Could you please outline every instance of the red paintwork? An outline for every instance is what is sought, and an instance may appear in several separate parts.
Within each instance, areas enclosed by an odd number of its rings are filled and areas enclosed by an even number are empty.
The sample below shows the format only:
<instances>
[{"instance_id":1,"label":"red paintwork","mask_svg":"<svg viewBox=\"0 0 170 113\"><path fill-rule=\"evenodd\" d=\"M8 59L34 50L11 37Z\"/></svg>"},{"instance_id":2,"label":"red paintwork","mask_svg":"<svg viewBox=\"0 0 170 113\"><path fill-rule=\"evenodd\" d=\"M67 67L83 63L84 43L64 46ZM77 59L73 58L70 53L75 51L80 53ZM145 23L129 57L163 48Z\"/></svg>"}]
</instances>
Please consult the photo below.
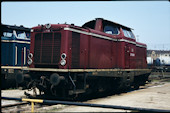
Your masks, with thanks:
<instances>
[{"instance_id":1,"label":"red paintwork","mask_svg":"<svg viewBox=\"0 0 170 113\"><path fill-rule=\"evenodd\" d=\"M61 32L61 46L60 55L65 52L67 56L66 59L67 62L65 66L61 66L59 63L59 68L62 69L73 69L72 64L72 59L75 55L72 56L72 31L68 30L64 30L64 28L70 28L88 33L92 33L100 35L109 37L116 40L122 40L120 41L113 41L105 39L99 38L94 38L93 36L85 34L80 33L80 38L79 63L79 67L75 67L77 68L84 69L108 69L117 68L128 69L145 68L147 67L146 60L146 48L144 47L138 47L141 46L146 46L146 44L140 43L135 41L137 40L134 39L125 37L121 28L123 25L118 24L116 25L120 27L120 31L119 35L113 35L107 34L103 32L103 26L102 21L106 21L102 19L96 19L95 29L85 28L80 27L72 25L60 24L52 24L50 30L55 30L61 28L58 32ZM31 28L36 32L31 32L31 37L30 52L34 54L34 37L37 32L49 32L49 29L45 29L47 28L40 26L39 26ZM31 67L35 67L34 62L29 66ZM136 46L137 43L140 46ZM47 63L48 66L51 63ZM127 42L128 41L132 42L131 43ZM61 62L61 57L60 60Z\"/></svg>"},{"instance_id":2,"label":"red paintwork","mask_svg":"<svg viewBox=\"0 0 170 113\"><path fill-rule=\"evenodd\" d=\"M96 21L95 30L103 32L101 31L103 31L102 27L103 29L102 19L96 19Z\"/></svg>"}]
</instances>

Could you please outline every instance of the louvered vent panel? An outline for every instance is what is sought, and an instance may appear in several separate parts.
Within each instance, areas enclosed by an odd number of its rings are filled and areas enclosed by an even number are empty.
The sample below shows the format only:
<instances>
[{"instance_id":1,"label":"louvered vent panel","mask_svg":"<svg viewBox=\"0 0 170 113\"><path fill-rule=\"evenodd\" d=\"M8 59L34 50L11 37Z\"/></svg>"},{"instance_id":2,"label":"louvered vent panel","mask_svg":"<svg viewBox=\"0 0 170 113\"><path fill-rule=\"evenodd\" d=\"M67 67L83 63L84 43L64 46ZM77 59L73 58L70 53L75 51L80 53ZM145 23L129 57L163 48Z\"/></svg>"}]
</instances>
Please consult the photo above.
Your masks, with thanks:
<instances>
[{"instance_id":1,"label":"louvered vent panel","mask_svg":"<svg viewBox=\"0 0 170 113\"><path fill-rule=\"evenodd\" d=\"M80 34L78 33L72 32L72 68L79 68L80 60Z\"/></svg>"},{"instance_id":2,"label":"louvered vent panel","mask_svg":"<svg viewBox=\"0 0 170 113\"><path fill-rule=\"evenodd\" d=\"M52 39L53 38L52 33L44 33L43 36L42 51L42 56L41 60L42 58L42 63L51 63L51 61L52 55L51 57L52 53L52 42L53 44Z\"/></svg>"},{"instance_id":3,"label":"louvered vent panel","mask_svg":"<svg viewBox=\"0 0 170 113\"><path fill-rule=\"evenodd\" d=\"M34 59L35 67L45 67L58 68L58 64L60 59L60 55L61 41L61 33L44 33L41 35L40 33L35 35L35 42L34 55Z\"/></svg>"},{"instance_id":4,"label":"louvered vent panel","mask_svg":"<svg viewBox=\"0 0 170 113\"><path fill-rule=\"evenodd\" d=\"M34 48L34 62L36 63L40 63L40 59L41 45L41 34L39 33L35 35L35 41L34 45L35 43Z\"/></svg>"},{"instance_id":5,"label":"louvered vent panel","mask_svg":"<svg viewBox=\"0 0 170 113\"><path fill-rule=\"evenodd\" d=\"M60 54L61 42L61 33L55 33L54 36L54 41L53 52L54 50L53 55L53 63L59 63L60 58Z\"/></svg>"}]
</instances>

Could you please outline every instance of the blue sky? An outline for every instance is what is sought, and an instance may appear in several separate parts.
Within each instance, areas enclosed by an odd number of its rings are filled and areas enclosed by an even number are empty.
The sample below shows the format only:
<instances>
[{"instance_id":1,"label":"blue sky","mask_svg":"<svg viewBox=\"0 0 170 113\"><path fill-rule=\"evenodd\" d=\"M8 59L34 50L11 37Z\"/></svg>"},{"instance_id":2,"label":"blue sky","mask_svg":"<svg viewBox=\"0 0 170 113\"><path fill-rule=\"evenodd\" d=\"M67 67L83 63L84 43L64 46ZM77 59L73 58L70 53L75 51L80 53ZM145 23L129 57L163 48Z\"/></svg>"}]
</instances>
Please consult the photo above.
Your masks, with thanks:
<instances>
[{"instance_id":1,"label":"blue sky","mask_svg":"<svg viewBox=\"0 0 170 113\"><path fill-rule=\"evenodd\" d=\"M61 23L65 23L65 22L69 24L74 23L75 25L82 26L86 22L92 20L96 18L102 18L116 22L132 28L134 33L138 37L136 37L139 42L146 43L149 49L166 50L170 50L170 2L168 1L92 1L94 2L88 1L81 1L63 2L59 1L47 2L41 1L43 2L1 2L1 24L18 25L23 25L26 27L33 27L39 24L44 24L49 23L54 24Z\"/></svg>"}]
</instances>

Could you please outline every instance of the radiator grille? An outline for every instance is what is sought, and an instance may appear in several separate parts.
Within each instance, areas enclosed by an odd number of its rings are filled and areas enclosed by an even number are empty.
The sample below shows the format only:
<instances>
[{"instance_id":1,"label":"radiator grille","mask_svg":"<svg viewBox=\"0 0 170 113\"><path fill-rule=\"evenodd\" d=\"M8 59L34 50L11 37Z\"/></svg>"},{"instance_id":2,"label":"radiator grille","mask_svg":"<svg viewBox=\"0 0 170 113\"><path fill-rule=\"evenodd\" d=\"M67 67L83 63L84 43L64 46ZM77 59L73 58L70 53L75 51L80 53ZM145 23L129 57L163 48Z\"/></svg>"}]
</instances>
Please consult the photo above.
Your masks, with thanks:
<instances>
[{"instance_id":1,"label":"radiator grille","mask_svg":"<svg viewBox=\"0 0 170 113\"><path fill-rule=\"evenodd\" d=\"M40 34L40 33L35 35L35 40L34 57L34 62L36 67L47 67L48 64L48 68L50 65L56 67L56 65L58 65L60 57L60 53L61 39L61 33L46 33Z\"/></svg>"},{"instance_id":2,"label":"radiator grille","mask_svg":"<svg viewBox=\"0 0 170 113\"><path fill-rule=\"evenodd\" d=\"M41 34L39 33L35 35L35 41L34 45L35 43L34 50L34 62L36 63L40 63L40 55L41 51L40 53L41 49Z\"/></svg>"},{"instance_id":3,"label":"radiator grille","mask_svg":"<svg viewBox=\"0 0 170 113\"><path fill-rule=\"evenodd\" d=\"M51 63L51 61L52 55L51 57L52 53L52 47L53 41L52 43L53 37L52 35L54 34L50 33L45 33L43 34L42 43L42 53L41 62L44 63Z\"/></svg>"},{"instance_id":4,"label":"radiator grille","mask_svg":"<svg viewBox=\"0 0 170 113\"><path fill-rule=\"evenodd\" d=\"M80 60L80 34L78 33L72 32L72 68L79 68Z\"/></svg>"},{"instance_id":5,"label":"radiator grille","mask_svg":"<svg viewBox=\"0 0 170 113\"><path fill-rule=\"evenodd\" d=\"M55 33L54 36L54 41L53 52L54 50L53 55L53 63L58 63L60 59L60 55L61 43L61 33Z\"/></svg>"}]
</instances>

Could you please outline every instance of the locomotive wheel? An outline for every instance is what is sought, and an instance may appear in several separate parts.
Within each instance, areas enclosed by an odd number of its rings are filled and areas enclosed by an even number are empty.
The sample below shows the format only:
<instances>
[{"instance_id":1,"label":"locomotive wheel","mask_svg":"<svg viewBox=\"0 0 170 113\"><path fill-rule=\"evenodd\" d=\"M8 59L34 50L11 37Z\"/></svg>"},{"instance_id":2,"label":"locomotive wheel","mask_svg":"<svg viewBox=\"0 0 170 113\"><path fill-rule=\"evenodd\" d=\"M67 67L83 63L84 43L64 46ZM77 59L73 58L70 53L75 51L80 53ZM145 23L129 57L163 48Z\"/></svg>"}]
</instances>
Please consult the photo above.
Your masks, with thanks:
<instances>
[{"instance_id":1,"label":"locomotive wheel","mask_svg":"<svg viewBox=\"0 0 170 113\"><path fill-rule=\"evenodd\" d=\"M5 74L1 74L1 83L2 81L1 86L2 89L6 89L7 87L6 79L5 78Z\"/></svg>"},{"instance_id":2,"label":"locomotive wheel","mask_svg":"<svg viewBox=\"0 0 170 113\"><path fill-rule=\"evenodd\" d=\"M60 77L59 74L55 73L53 73L50 77L50 83L56 86L57 85L58 85L60 81Z\"/></svg>"},{"instance_id":3,"label":"locomotive wheel","mask_svg":"<svg viewBox=\"0 0 170 113\"><path fill-rule=\"evenodd\" d=\"M140 86L137 82L135 85L134 83L134 88L135 90L139 89Z\"/></svg>"},{"instance_id":4,"label":"locomotive wheel","mask_svg":"<svg viewBox=\"0 0 170 113\"><path fill-rule=\"evenodd\" d=\"M22 72L20 71L16 74L15 78L17 83L19 84L23 82L24 81L24 77Z\"/></svg>"}]
</instances>

